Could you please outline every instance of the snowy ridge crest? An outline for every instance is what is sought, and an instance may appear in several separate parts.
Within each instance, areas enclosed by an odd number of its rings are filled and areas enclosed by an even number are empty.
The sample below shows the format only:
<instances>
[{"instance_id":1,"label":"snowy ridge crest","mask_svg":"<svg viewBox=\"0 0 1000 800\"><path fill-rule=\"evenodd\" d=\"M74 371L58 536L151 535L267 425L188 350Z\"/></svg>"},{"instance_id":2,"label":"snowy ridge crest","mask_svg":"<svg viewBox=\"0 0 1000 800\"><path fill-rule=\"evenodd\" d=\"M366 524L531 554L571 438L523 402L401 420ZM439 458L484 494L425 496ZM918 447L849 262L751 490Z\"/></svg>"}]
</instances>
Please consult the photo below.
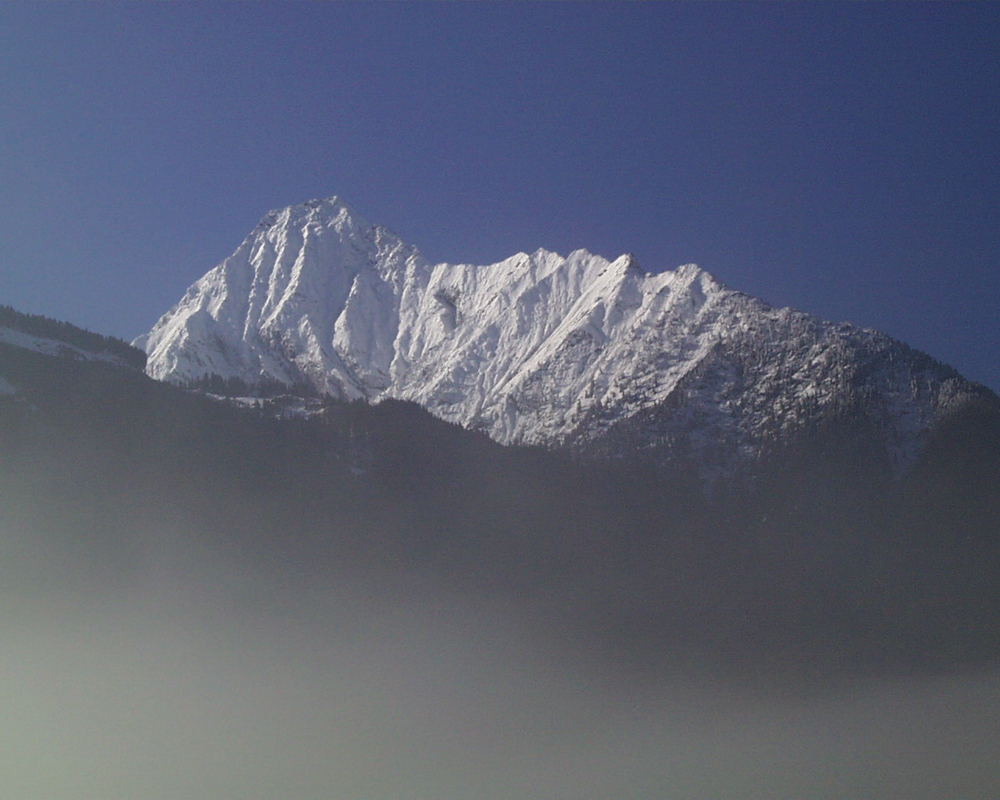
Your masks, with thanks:
<instances>
[{"instance_id":1,"label":"snowy ridge crest","mask_svg":"<svg viewBox=\"0 0 1000 800\"><path fill-rule=\"evenodd\" d=\"M594 446L612 455L646 450L688 454L706 464L723 451L753 456L778 434L827 414L862 413L881 429L898 460L907 461L934 420L966 396L980 391L951 370L879 333L828 323L789 309L779 309L726 287L694 264L655 274L645 273L630 254L611 261L581 249L564 256L541 249L486 266L430 263L386 228L371 225L335 197L270 212L232 255L201 278L135 345L147 351L149 375L180 384L214 374L255 384L264 380L306 385L341 398L376 400L389 397L415 401L443 419L486 432L499 443Z\"/></svg>"}]
</instances>

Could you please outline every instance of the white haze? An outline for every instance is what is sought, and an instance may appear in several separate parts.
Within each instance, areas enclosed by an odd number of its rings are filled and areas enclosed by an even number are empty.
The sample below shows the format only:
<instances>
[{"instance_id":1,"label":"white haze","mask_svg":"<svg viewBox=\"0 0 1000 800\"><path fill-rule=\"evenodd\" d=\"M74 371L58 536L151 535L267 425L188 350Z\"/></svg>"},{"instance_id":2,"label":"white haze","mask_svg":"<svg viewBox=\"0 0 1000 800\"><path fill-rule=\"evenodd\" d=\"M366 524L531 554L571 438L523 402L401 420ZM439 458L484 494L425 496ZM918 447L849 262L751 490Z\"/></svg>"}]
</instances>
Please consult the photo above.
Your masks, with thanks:
<instances>
[{"instance_id":1,"label":"white haze","mask_svg":"<svg viewBox=\"0 0 1000 800\"><path fill-rule=\"evenodd\" d=\"M993 796L1000 783L1000 729L995 722L1000 673L804 687L641 676L604 654L587 663L543 645L525 626L530 609L495 601L463 599L410 575L378 587L332 575L323 587L251 570L200 549L177 545L165 531L149 531L149 547L127 579L114 580L74 553L32 546L35 535L7 528L4 538L9 579L3 588L0 705L0 786L9 800L133 798L139 800L686 800L697 798L925 798Z\"/></svg>"}]
</instances>

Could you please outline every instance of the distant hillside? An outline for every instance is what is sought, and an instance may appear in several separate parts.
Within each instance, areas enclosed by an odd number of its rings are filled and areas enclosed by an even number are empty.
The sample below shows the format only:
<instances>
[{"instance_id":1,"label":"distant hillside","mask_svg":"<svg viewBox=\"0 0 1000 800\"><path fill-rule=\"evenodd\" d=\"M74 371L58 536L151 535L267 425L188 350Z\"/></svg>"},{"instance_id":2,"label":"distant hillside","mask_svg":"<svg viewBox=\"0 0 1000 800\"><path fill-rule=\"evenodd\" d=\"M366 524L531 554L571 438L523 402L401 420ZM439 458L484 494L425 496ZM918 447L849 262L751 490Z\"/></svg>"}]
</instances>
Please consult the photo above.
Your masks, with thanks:
<instances>
[{"instance_id":1,"label":"distant hillside","mask_svg":"<svg viewBox=\"0 0 1000 800\"><path fill-rule=\"evenodd\" d=\"M22 313L6 305L0 305L0 329L4 328L44 340L50 340L63 343L82 351L100 356L104 355L116 358L128 366L140 371L144 371L146 364L146 354L123 340L89 331L66 322L59 321L42 316Z\"/></svg>"}]
</instances>

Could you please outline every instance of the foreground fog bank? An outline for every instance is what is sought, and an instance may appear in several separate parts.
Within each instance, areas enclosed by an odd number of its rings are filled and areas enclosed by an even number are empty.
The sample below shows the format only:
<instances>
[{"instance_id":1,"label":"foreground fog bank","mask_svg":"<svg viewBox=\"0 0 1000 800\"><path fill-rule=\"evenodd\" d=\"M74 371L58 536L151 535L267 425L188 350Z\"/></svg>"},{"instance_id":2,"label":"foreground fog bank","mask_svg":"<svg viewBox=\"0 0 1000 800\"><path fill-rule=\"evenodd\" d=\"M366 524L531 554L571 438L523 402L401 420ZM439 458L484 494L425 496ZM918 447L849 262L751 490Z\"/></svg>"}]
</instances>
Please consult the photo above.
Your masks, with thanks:
<instances>
[{"instance_id":1,"label":"foreground fog bank","mask_svg":"<svg viewBox=\"0 0 1000 800\"><path fill-rule=\"evenodd\" d=\"M306 594L259 584L250 594L234 592L241 576L216 572L195 581L151 574L123 593L51 592L24 602L8 596L2 613L0 764L4 797L16 800L57 797L216 800L370 800L439 798L443 800L585 800L675 798L924 798L992 796L1000 786L1000 732L994 719L1000 672L860 682L795 690L699 679L641 679L606 655L588 666L542 649L522 629L523 614L497 604L467 603L403 583L377 597L354 585L313 593L307 608L298 598Z\"/></svg>"},{"instance_id":2,"label":"foreground fog bank","mask_svg":"<svg viewBox=\"0 0 1000 800\"><path fill-rule=\"evenodd\" d=\"M1000 797L1000 733L994 719L1000 680L1000 500L1000 411L957 421L904 484L893 485L853 447L827 449L824 437L760 470L754 491L703 492L682 474L661 475L636 466L584 463L543 451L505 449L402 403L330 405L313 420L281 420L149 381L140 374L8 351L9 383L33 390L0 406L0 796L13 800L641 800Z\"/></svg>"}]
</instances>

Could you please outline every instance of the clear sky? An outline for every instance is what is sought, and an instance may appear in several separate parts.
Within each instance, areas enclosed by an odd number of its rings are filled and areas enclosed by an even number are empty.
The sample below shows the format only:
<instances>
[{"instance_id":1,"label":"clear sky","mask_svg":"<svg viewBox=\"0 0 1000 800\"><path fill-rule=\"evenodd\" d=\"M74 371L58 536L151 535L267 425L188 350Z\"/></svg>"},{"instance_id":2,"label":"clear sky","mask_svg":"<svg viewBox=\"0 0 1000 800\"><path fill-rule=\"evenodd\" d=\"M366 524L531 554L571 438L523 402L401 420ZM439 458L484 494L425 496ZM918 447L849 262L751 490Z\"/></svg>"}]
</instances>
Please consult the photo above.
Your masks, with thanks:
<instances>
[{"instance_id":1,"label":"clear sky","mask_svg":"<svg viewBox=\"0 0 1000 800\"><path fill-rule=\"evenodd\" d=\"M232 252L268 210L335 193L371 222L388 226L434 261L487 263L540 247L564 253L582 247L610 258L631 251L650 272L695 262L729 285L781 305L886 331L1000 390L1000 4L725 4L477 3L473 4L0 3L0 302L129 339L149 329L193 281Z\"/></svg>"}]
</instances>

